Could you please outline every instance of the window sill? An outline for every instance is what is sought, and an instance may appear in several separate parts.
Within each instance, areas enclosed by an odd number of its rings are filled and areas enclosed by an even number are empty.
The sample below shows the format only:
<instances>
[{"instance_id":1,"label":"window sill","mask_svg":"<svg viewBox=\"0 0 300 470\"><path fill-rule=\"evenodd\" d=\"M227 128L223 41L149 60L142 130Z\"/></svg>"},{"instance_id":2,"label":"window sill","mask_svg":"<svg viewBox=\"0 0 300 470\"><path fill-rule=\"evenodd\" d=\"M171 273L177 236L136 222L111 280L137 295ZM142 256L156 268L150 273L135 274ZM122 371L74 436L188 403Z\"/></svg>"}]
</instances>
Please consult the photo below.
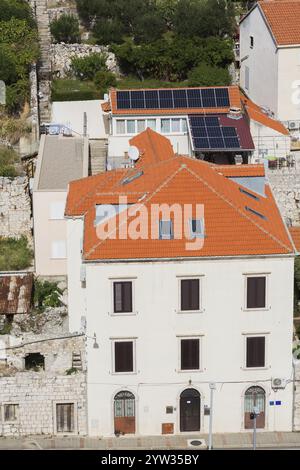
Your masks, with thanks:
<instances>
[{"instance_id":1,"label":"window sill","mask_svg":"<svg viewBox=\"0 0 300 470\"><path fill-rule=\"evenodd\" d=\"M133 372L111 372L111 375L117 376L121 376L136 375L139 373L135 371Z\"/></svg>"},{"instance_id":2,"label":"window sill","mask_svg":"<svg viewBox=\"0 0 300 470\"><path fill-rule=\"evenodd\" d=\"M265 366L263 367L242 367L241 369L245 371L252 371L265 370L269 370L270 367Z\"/></svg>"},{"instance_id":3,"label":"window sill","mask_svg":"<svg viewBox=\"0 0 300 470\"><path fill-rule=\"evenodd\" d=\"M271 307L259 308L245 308L245 307L241 309L245 312L254 312L258 311L256 312L263 311L270 311L271 309Z\"/></svg>"},{"instance_id":4,"label":"window sill","mask_svg":"<svg viewBox=\"0 0 300 470\"><path fill-rule=\"evenodd\" d=\"M205 309L200 309L202 310L176 310L176 313L181 315L192 314L200 314L205 312Z\"/></svg>"},{"instance_id":5,"label":"window sill","mask_svg":"<svg viewBox=\"0 0 300 470\"><path fill-rule=\"evenodd\" d=\"M114 317L132 316L137 316L138 314L137 310L136 312L109 312L109 316Z\"/></svg>"},{"instance_id":6,"label":"window sill","mask_svg":"<svg viewBox=\"0 0 300 470\"><path fill-rule=\"evenodd\" d=\"M205 371L202 369L195 369L183 370L177 369L176 372L179 373L200 373Z\"/></svg>"}]
</instances>

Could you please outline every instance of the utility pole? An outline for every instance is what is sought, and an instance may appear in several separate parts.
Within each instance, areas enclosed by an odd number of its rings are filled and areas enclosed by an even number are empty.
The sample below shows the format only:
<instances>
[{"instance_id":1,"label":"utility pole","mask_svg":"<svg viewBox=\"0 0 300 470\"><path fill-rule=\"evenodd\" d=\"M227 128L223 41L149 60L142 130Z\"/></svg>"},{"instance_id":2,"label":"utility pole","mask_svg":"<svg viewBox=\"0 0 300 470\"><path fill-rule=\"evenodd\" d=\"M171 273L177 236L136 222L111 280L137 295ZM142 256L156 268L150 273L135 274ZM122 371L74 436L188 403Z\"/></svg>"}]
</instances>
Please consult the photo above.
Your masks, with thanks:
<instances>
[{"instance_id":1,"label":"utility pole","mask_svg":"<svg viewBox=\"0 0 300 470\"><path fill-rule=\"evenodd\" d=\"M254 406L253 409L253 413L251 413L250 418L253 419L253 450L256 450L256 446L257 428L257 417L259 413L259 410L257 406Z\"/></svg>"},{"instance_id":2,"label":"utility pole","mask_svg":"<svg viewBox=\"0 0 300 470\"><path fill-rule=\"evenodd\" d=\"M213 413L213 393L216 388L216 384L212 382L210 384L209 382L210 394L210 408L209 431L209 435L208 450L212 450L212 431Z\"/></svg>"}]
</instances>

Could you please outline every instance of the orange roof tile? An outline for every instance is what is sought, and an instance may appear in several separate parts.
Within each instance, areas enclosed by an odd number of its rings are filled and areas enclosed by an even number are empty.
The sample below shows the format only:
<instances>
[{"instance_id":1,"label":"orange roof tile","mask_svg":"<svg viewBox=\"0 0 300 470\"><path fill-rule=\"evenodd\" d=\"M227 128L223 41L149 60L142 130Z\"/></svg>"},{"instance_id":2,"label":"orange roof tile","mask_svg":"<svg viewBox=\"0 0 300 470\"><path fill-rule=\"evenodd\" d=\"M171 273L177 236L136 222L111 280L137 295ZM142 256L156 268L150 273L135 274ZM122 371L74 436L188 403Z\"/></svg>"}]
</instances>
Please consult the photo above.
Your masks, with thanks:
<instances>
[{"instance_id":1,"label":"orange roof tile","mask_svg":"<svg viewBox=\"0 0 300 470\"><path fill-rule=\"evenodd\" d=\"M102 107L103 112L109 112L111 109L110 102L108 101L106 102L105 102L101 104L101 109Z\"/></svg>"},{"instance_id":2,"label":"orange roof tile","mask_svg":"<svg viewBox=\"0 0 300 470\"><path fill-rule=\"evenodd\" d=\"M188 157L172 155L157 159L156 153L168 148L165 137L148 130L141 134L137 143L145 149L139 167L122 170L116 170L70 183L66 209L67 216L84 216L84 251L83 258L88 261L97 260L134 259L185 258L201 257L282 254L293 254L293 247L269 186L266 185L265 195L255 199L240 191L240 185L225 177L236 173L223 166L214 165ZM98 238L94 223L95 217L95 208L97 204L118 203L118 196L128 196L128 202L138 208L142 204L148 211L140 216L151 227L157 227L157 221L150 218L152 204L191 204L193 208L197 204L204 205L205 233L204 246L200 249L190 251L186 249L187 238L170 240L144 239L120 239L119 234L122 227L117 225L113 233L117 236L104 240ZM250 165L251 174L261 174L263 166ZM239 175L247 173L243 165L238 167ZM134 176L128 184L123 184L124 178ZM128 216L128 225L135 217ZM151 140L155 150L151 151ZM143 157L146 164L142 164ZM120 216L116 216L117 223Z\"/></svg>"},{"instance_id":3,"label":"orange roof tile","mask_svg":"<svg viewBox=\"0 0 300 470\"><path fill-rule=\"evenodd\" d=\"M190 108L162 109L117 109L117 102L116 93L120 90L114 89L110 89L110 96L111 108L112 114L121 115L159 115L200 114L210 114L227 113L231 107L241 108L240 92L238 86L230 86L225 88L228 88L229 94L230 103L230 107L214 108ZM224 87L212 87L215 88L224 88ZM124 91L131 91L129 90L121 90ZM201 88L207 88L206 86Z\"/></svg>"},{"instance_id":4,"label":"orange roof tile","mask_svg":"<svg viewBox=\"0 0 300 470\"><path fill-rule=\"evenodd\" d=\"M227 177L261 177L265 176L265 170L263 164L247 164L243 165L214 165L214 169L218 172L222 174Z\"/></svg>"},{"instance_id":5,"label":"orange roof tile","mask_svg":"<svg viewBox=\"0 0 300 470\"><path fill-rule=\"evenodd\" d=\"M294 244L297 251L300 252L300 227L290 227L289 230L290 233Z\"/></svg>"},{"instance_id":6,"label":"orange roof tile","mask_svg":"<svg viewBox=\"0 0 300 470\"><path fill-rule=\"evenodd\" d=\"M289 131L281 122L277 120L272 118L265 113L262 108L246 97L245 95L241 94L241 100L245 107L248 114L249 118L259 123L280 133L284 135L289 135Z\"/></svg>"},{"instance_id":7,"label":"orange roof tile","mask_svg":"<svg viewBox=\"0 0 300 470\"><path fill-rule=\"evenodd\" d=\"M300 0L271 0L267 1L259 2L259 6L264 15L278 46L295 45L300 45Z\"/></svg>"}]
</instances>

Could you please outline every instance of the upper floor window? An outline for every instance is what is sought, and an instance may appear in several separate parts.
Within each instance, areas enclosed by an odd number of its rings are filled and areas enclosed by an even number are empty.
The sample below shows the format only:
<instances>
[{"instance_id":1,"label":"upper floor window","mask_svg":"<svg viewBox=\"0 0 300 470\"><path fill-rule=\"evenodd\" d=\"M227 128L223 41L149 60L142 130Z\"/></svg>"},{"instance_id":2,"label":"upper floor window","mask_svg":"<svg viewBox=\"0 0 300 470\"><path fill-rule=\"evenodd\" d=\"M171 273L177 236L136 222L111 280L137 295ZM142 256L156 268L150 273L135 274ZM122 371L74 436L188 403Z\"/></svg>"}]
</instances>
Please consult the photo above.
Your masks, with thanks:
<instances>
[{"instance_id":1,"label":"upper floor window","mask_svg":"<svg viewBox=\"0 0 300 470\"><path fill-rule=\"evenodd\" d=\"M136 121L134 120L127 120L127 134L134 134L136 132L135 127Z\"/></svg>"},{"instance_id":2,"label":"upper floor window","mask_svg":"<svg viewBox=\"0 0 300 470\"><path fill-rule=\"evenodd\" d=\"M117 281L113 283L114 308L114 313L129 313L133 311L132 292L132 281Z\"/></svg>"},{"instance_id":3,"label":"upper floor window","mask_svg":"<svg viewBox=\"0 0 300 470\"><path fill-rule=\"evenodd\" d=\"M173 237L173 227L172 220L160 220L159 223L159 238L162 239L172 239Z\"/></svg>"},{"instance_id":4,"label":"upper floor window","mask_svg":"<svg viewBox=\"0 0 300 470\"><path fill-rule=\"evenodd\" d=\"M119 134L124 134L126 133L125 128L125 120L117 120L116 123L116 133Z\"/></svg>"},{"instance_id":5,"label":"upper floor window","mask_svg":"<svg viewBox=\"0 0 300 470\"><path fill-rule=\"evenodd\" d=\"M266 308L266 276L251 276L246 276L246 309L262 309Z\"/></svg>"},{"instance_id":6,"label":"upper floor window","mask_svg":"<svg viewBox=\"0 0 300 470\"><path fill-rule=\"evenodd\" d=\"M180 370L184 371L187 370L200 370L200 338L185 338L180 340Z\"/></svg>"},{"instance_id":7,"label":"upper floor window","mask_svg":"<svg viewBox=\"0 0 300 470\"><path fill-rule=\"evenodd\" d=\"M256 368L265 367L265 346L266 340L265 336L247 336L246 339L246 368Z\"/></svg>"},{"instance_id":8,"label":"upper floor window","mask_svg":"<svg viewBox=\"0 0 300 470\"><path fill-rule=\"evenodd\" d=\"M187 123L185 118L164 118L162 119L161 120L161 131L163 134L176 133L182 133L187 132Z\"/></svg>"},{"instance_id":9,"label":"upper floor window","mask_svg":"<svg viewBox=\"0 0 300 470\"><path fill-rule=\"evenodd\" d=\"M131 373L135 371L135 367L134 354L135 344L134 340L115 340L113 344L114 348L113 350L114 356L114 360L113 369L114 373Z\"/></svg>"},{"instance_id":10,"label":"upper floor window","mask_svg":"<svg viewBox=\"0 0 300 470\"><path fill-rule=\"evenodd\" d=\"M200 311L200 279L196 279L180 279L180 297L181 303L180 307L181 311Z\"/></svg>"},{"instance_id":11,"label":"upper floor window","mask_svg":"<svg viewBox=\"0 0 300 470\"><path fill-rule=\"evenodd\" d=\"M254 46L254 37L252 36L250 36L250 48L253 48Z\"/></svg>"}]
</instances>

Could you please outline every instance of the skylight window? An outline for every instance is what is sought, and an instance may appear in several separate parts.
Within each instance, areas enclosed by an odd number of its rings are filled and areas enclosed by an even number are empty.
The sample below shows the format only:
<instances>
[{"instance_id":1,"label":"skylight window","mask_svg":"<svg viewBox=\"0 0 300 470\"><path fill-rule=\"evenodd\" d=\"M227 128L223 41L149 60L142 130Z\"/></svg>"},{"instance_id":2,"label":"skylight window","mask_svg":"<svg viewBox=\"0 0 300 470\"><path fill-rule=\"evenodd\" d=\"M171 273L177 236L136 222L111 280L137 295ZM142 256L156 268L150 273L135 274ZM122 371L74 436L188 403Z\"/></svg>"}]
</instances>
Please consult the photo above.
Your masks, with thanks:
<instances>
[{"instance_id":1,"label":"skylight window","mask_svg":"<svg viewBox=\"0 0 300 470\"><path fill-rule=\"evenodd\" d=\"M247 206L245 206L245 209L253 214L254 214L264 220L267 220L267 217L259 212Z\"/></svg>"},{"instance_id":2,"label":"skylight window","mask_svg":"<svg viewBox=\"0 0 300 470\"><path fill-rule=\"evenodd\" d=\"M165 239L166 240L173 239L173 225L171 220L161 220L159 223L159 238L163 240Z\"/></svg>"},{"instance_id":3,"label":"skylight window","mask_svg":"<svg viewBox=\"0 0 300 470\"><path fill-rule=\"evenodd\" d=\"M200 219L191 219L190 222L190 226L191 238L203 238L204 236L204 219L202 218Z\"/></svg>"},{"instance_id":4,"label":"skylight window","mask_svg":"<svg viewBox=\"0 0 300 470\"><path fill-rule=\"evenodd\" d=\"M253 194L242 188L239 188L240 192L248 196L248 197L252 197L251 198L259 201L260 199L259 197Z\"/></svg>"}]
</instances>

